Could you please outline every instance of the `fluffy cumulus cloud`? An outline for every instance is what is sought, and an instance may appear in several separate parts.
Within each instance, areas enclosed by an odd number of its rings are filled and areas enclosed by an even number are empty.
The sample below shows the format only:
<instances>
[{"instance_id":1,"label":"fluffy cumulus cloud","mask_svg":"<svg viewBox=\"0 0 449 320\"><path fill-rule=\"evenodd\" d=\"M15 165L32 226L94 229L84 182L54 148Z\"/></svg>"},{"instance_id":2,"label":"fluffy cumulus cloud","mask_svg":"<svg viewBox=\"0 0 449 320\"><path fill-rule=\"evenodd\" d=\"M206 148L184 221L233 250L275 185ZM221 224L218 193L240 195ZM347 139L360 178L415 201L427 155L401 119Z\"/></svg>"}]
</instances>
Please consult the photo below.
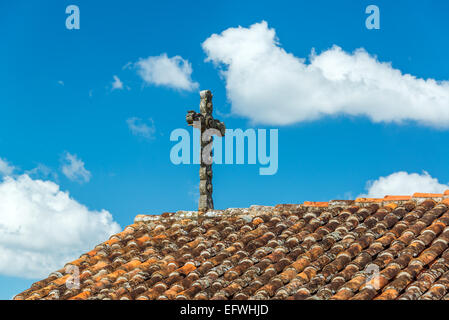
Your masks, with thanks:
<instances>
[{"instance_id":1,"label":"fluffy cumulus cloud","mask_svg":"<svg viewBox=\"0 0 449 320\"><path fill-rule=\"evenodd\" d=\"M150 139L154 137L154 134L156 130L154 125L154 121L150 118L149 118L147 123L145 122L141 119L137 117L133 117L126 120L127 123L129 128L132 133L133 134L137 136L141 136L147 139Z\"/></svg>"},{"instance_id":2,"label":"fluffy cumulus cloud","mask_svg":"<svg viewBox=\"0 0 449 320\"><path fill-rule=\"evenodd\" d=\"M365 116L376 122L394 122L415 121L425 125L440 127L449 127L449 81L438 82L432 79L421 79L393 68L391 64L379 61L363 49L359 49L352 53L345 52L342 48L335 46L319 54L312 51L308 62L287 52L280 46L274 29L268 27L267 23L263 21L246 28L241 27L228 29L219 34L213 34L201 45L207 56L207 61L211 61L222 68L222 73L226 81L227 94L234 113L248 118L257 123L284 125L305 121L318 119L324 116L337 115Z\"/></svg>"},{"instance_id":3,"label":"fluffy cumulus cloud","mask_svg":"<svg viewBox=\"0 0 449 320\"><path fill-rule=\"evenodd\" d=\"M83 161L76 156L66 152L63 160L62 171L63 173L68 179L82 183L89 181L91 177L91 173L85 169L85 165Z\"/></svg>"},{"instance_id":4,"label":"fluffy cumulus cloud","mask_svg":"<svg viewBox=\"0 0 449 320\"><path fill-rule=\"evenodd\" d=\"M6 175L7 176L12 174L15 169L14 166L10 165L7 160L0 158L0 176Z\"/></svg>"},{"instance_id":5,"label":"fluffy cumulus cloud","mask_svg":"<svg viewBox=\"0 0 449 320\"><path fill-rule=\"evenodd\" d=\"M378 179L367 183L367 193L359 196L362 197L383 197L386 195L411 195L416 192L437 193L442 193L449 188L449 185L440 183L437 179L431 176L426 171L421 174L415 173L409 173L402 171L400 171Z\"/></svg>"},{"instance_id":6,"label":"fluffy cumulus cloud","mask_svg":"<svg viewBox=\"0 0 449 320\"><path fill-rule=\"evenodd\" d=\"M170 58L164 53L158 56L153 56L143 59L142 58L137 62L135 64L138 73L147 84L151 84L159 86L165 86L181 90L191 91L198 88L198 83L191 80L192 69L191 64L186 60L179 56L175 56Z\"/></svg>"},{"instance_id":7,"label":"fluffy cumulus cloud","mask_svg":"<svg viewBox=\"0 0 449 320\"><path fill-rule=\"evenodd\" d=\"M62 268L64 264L75 259L81 254L91 249L96 245L106 240L111 235L120 231L120 226L113 219L110 213L106 210L92 211L86 207L70 197L69 193L60 190L58 185L50 181L35 180L26 174L15 177L6 177L0 184L0 274L30 278L41 278L47 276L51 272Z\"/></svg>"}]
</instances>

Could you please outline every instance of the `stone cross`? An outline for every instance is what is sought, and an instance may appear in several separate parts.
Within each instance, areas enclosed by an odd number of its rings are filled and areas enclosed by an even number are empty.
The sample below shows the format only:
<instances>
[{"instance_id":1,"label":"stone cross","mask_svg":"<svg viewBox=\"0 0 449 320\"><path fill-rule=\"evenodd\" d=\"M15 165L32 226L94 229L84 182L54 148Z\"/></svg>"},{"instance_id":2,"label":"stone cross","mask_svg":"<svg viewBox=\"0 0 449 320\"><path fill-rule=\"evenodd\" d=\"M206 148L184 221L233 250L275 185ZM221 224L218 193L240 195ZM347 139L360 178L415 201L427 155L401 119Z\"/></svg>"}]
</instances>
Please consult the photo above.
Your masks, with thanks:
<instances>
[{"instance_id":1,"label":"stone cross","mask_svg":"<svg viewBox=\"0 0 449 320\"><path fill-rule=\"evenodd\" d=\"M200 179L200 187L199 212L206 212L214 208L212 196L212 146L213 140L212 135L223 136L225 135L225 127L224 123L213 118L212 113L213 109L212 100L212 93L208 90L200 91L200 113L193 111L188 111L186 118L187 123L195 128L200 129L200 141L201 145L200 156L200 169L199 173Z\"/></svg>"}]
</instances>

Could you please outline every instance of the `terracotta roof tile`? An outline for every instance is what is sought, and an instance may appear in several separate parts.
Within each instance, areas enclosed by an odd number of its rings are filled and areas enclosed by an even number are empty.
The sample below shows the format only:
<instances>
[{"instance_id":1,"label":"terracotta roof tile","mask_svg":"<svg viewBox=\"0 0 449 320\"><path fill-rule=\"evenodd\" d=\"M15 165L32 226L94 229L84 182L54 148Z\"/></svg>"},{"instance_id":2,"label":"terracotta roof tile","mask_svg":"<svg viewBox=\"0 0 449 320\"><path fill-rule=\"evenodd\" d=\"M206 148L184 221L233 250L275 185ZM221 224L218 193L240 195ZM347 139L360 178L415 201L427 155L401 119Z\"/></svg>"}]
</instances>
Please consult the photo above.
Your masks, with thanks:
<instances>
[{"instance_id":1,"label":"terracotta roof tile","mask_svg":"<svg viewBox=\"0 0 449 320\"><path fill-rule=\"evenodd\" d=\"M410 196L396 196L388 195L384 197L384 201L407 201L411 200L412 197Z\"/></svg>"},{"instance_id":2,"label":"terracotta roof tile","mask_svg":"<svg viewBox=\"0 0 449 320\"><path fill-rule=\"evenodd\" d=\"M48 278L35 283L27 290L17 295L14 299L128 299L149 300L186 299L211 300L234 299L330 299L334 300L353 299L449 299L449 199L443 199L443 194L430 194L416 193L412 196L386 196L382 198L359 198L355 200L334 200L327 202L305 202L301 205L254 206L244 209L233 208L208 212L200 215L196 212L182 211L155 216L137 215L134 223L79 258L67 264L79 268L80 288L67 288L67 281L73 276L64 269L52 273Z\"/></svg>"},{"instance_id":3,"label":"terracotta roof tile","mask_svg":"<svg viewBox=\"0 0 449 320\"><path fill-rule=\"evenodd\" d=\"M413 198L439 198L443 197L443 194L431 193L414 193L413 196Z\"/></svg>"},{"instance_id":4,"label":"terracotta roof tile","mask_svg":"<svg viewBox=\"0 0 449 320\"><path fill-rule=\"evenodd\" d=\"M317 202L309 201L305 201L303 205L305 206L318 207L326 207L330 204L327 202Z\"/></svg>"}]
</instances>

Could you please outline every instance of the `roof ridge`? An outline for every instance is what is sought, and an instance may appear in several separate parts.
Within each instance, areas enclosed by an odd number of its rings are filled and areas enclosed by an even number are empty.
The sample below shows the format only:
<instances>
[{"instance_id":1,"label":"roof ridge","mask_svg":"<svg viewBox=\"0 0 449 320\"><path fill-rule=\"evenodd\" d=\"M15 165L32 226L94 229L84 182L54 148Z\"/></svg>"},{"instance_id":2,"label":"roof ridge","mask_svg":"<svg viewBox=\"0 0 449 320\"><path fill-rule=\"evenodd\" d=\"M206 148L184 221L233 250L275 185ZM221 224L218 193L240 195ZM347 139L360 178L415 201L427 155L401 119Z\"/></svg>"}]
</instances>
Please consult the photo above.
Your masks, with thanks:
<instances>
[{"instance_id":1,"label":"roof ridge","mask_svg":"<svg viewBox=\"0 0 449 320\"><path fill-rule=\"evenodd\" d=\"M322 208L327 207L331 208L346 205L344 206L350 205L367 206L374 203L384 206L393 202L403 203L408 201L412 201L419 204L426 200L430 199L439 202L449 199L449 188L442 193L426 193L416 192L412 195L386 195L381 198L358 197L354 200L340 200L318 201L305 201L301 204L279 204L274 206L260 205L252 205L248 208L230 208L218 210L218 209L211 210L204 213L199 213L198 211L180 210L173 212L165 212L161 214L139 214L134 218L134 223L147 222L164 219L189 219L226 216L246 216L253 217L261 212L266 211L272 214L274 208L287 205L292 206L296 206L307 209L312 208Z\"/></svg>"}]
</instances>

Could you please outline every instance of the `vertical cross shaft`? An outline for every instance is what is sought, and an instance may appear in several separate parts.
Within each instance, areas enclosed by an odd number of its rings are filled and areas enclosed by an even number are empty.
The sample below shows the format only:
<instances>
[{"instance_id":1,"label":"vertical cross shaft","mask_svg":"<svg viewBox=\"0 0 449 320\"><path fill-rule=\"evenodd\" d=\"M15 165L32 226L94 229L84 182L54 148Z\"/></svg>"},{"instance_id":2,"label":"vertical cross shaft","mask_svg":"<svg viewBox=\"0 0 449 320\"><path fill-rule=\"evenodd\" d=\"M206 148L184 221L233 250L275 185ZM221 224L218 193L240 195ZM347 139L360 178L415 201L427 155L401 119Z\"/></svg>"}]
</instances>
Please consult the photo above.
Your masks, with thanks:
<instances>
[{"instance_id":1,"label":"vertical cross shaft","mask_svg":"<svg viewBox=\"0 0 449 320\"><path fill-rule=\"evenodd\" d=\"M199 206L198 210L201 212L206 212L214 208L212 196L213 189L212 184L212 156L211 151L213 140L212 135L224 136L225 132L225 124L213 118L212 113L213 109L212 98L212 93L208 90L200 91L200 114L193 111L188 111L186 118L187 123L195 128L200 129L200 142L201 146L200 153L200 169L199 173L200 179L200 193Z\"/></svg>"}]
</instances>

